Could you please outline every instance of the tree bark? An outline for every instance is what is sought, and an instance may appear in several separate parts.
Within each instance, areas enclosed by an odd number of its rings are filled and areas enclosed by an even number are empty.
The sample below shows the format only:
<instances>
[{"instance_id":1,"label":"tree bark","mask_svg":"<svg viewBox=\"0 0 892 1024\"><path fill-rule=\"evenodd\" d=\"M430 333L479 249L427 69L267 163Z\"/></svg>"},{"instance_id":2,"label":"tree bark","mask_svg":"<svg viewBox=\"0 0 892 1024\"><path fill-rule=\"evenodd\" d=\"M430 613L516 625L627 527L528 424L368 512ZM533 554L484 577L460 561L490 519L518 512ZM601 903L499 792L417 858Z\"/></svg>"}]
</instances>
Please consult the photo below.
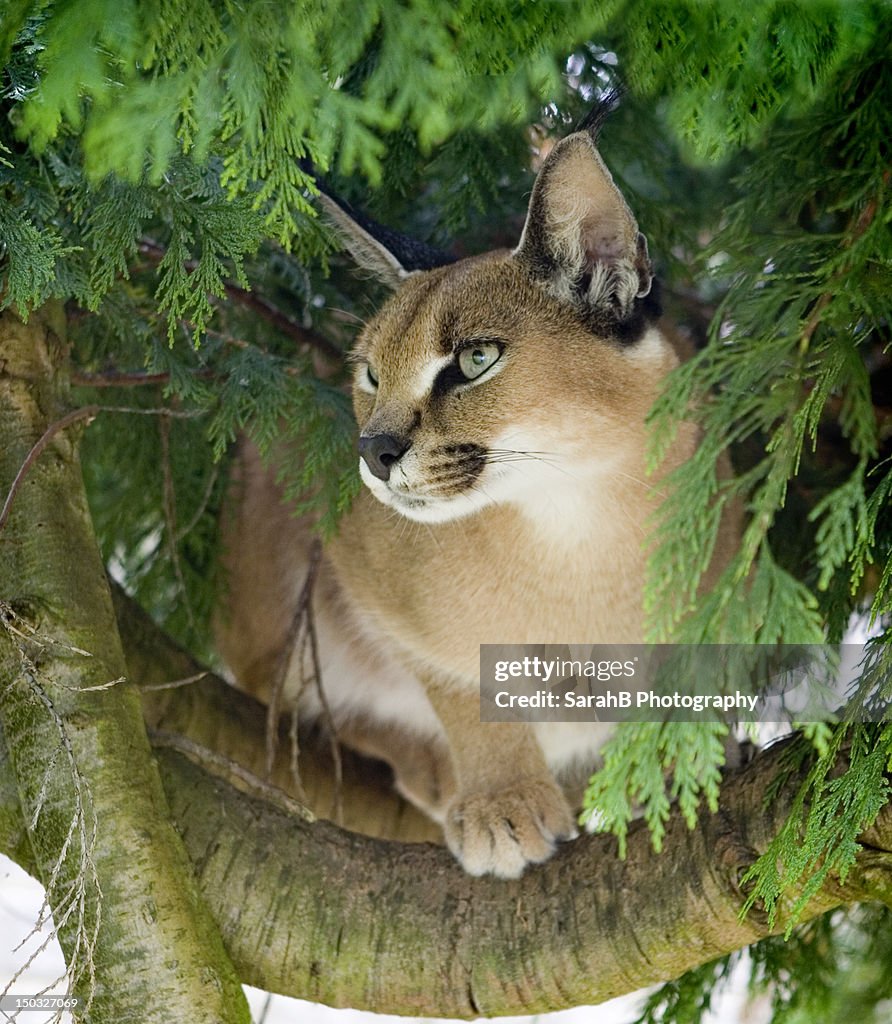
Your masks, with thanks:
<instances>
[{"instance_id":1,"label":"tree bark","mask_svg":"<svg viewBox=\"0 0 892 1024\"><path fill-rule=\"evenodd\" d=\"M173 750L156 750L166 792L204 895L242 979L264 989L334 1005L401 1014L464 1017L535 1013L600 1002L667 979L785 928L783 914L771 929L760 910L738 918L745 897L737 883L785 819L802 776L791 775L767 808L763 799L780 768L786 744L777 744L724 780L718 814L704 813L693 832L676 815L669 821L662 854L654 853L644 821L632 823L626 860L620 861L612 837L587 835L564 846L552 860L512 882L467 877L443 847L370 838L284 811L282 806L242 793ZM802 921L848 903L875 899L892 906L892 806L862 836L864 848L844 885L832 878L806 907ZM0 835L4 847L15 836Z\"/></svg>"},{"instance_id":2,"label":"tree bark","mask_svg":"<svg viewBox=\"0 0 892 1024\"><path fill-rule=\"evenodd\" d=\"M693 832L676 815L669 824L663 854L654 853L645 823L635 823L629 836L627 859L620 861L612 836L586 836L564 846L552 860L514 882L465 876L445 849L427 844L397 844L347 833L326 822L300 822L212 780L175 753L161 755L162 775L202 887L243 979L261 987L326 1003L392 1013L465 1017L537 1013L601 1001L679 976L685 971L785 928L783 914L772 929L758 910L739 920L744 897L737 883L786 818L798 780L791 780L781 796L765 809L764 794L777 771L780 752L773 749L725 783L718 815L704 814ZM892 814L888 809L864 840L868 845L844 886L831 880L807 907L802 921L850 901L880 898L892 905Z\"/></svg>"},{"instance_id":3,"label":"tree bark","mask_svg":"<svg viewBox=\"0 0 892 1024\"><path fill-rule=\"evenodd\" d=\"M47 443L18 484L0 538L0 594L4 603L0 633L0 722L10 758L4 788L14 777L20 812L4 809L3 827L17 834L12 850L44 883L84 1019L93 1022L153 1021L248 1022L251 1018L239 981L196 885L183 845L172 825L159 775L147 742L138 693L131 685L112 682L127 674L108 589L85 502L73 428L60 429L66 413L64 317L56 306L37 310L26 324L10 310L0 315L0 477L3 495L41 438Z\"/></svg>"}]
</instances>

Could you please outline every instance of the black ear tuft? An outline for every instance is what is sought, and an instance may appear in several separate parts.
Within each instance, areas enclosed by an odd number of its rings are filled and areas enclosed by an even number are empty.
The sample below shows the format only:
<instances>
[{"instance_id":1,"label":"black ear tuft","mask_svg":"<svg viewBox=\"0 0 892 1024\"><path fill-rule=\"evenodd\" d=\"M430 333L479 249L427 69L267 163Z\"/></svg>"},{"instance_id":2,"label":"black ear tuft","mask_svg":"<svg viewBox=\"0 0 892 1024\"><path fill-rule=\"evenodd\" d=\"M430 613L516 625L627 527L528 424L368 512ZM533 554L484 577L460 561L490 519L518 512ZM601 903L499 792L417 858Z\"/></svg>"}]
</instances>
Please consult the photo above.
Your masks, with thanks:
<instances>
[{"instance_id":1,"label":"black ear tuft","mask_svg":"<svg viewBox=\"0 0 892 1024\"><path fill-rule=\"evenodd\" d=\"M408 271L427 270L455 262L455 257L426 243L379 223L317 182L322 192L342 210L344 214L397 258L398 262Z\"/></svg>"},{"instance_id":2,"label":"black ear tuft","mask_svg":"<svg viewBox=\"0 0 892 1024\"><path fill-rule=\"evenodd\" d=\"M601 94L587 113L574 128L574 132L587 132L594 143L598 142L603 125L610 116L618 107L626 90L620 85L615 85Z\"/></svg>"},{"instance_id":3,"label":"black ear tuft","mask_svg":"<svg viewBox=\"0 0 892 1024\"><path fill-rule=\"evenodd\" d=\"M394 289L406 278L417 271L428 270L454 262L454 257L411 237L380 224L336 194L307 159L300 161L302 169L313 176L321 194L321 203L330 221L359 266L370 271L378 279Z\"/></svg>"}]
</instances>

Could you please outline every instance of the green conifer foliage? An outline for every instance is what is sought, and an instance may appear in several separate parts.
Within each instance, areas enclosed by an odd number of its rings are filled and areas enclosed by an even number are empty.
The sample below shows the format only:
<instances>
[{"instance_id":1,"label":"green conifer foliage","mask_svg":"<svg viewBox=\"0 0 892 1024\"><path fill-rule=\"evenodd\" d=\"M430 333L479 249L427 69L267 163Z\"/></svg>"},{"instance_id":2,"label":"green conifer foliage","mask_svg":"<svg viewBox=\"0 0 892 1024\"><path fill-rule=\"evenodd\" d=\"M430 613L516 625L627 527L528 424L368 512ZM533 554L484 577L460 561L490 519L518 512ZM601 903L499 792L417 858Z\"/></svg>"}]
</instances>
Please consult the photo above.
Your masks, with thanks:
<instances>
[{"instance_id":1,"label":"green conifer foliage","mask_svg":"<svg viewBox=\"0 0 892 1024\"><path fill-rule=\"evenodd\" d=\"M330 532L358 489L343 355L381 295L354 276L316 215L306 157L345 195L382 220L463 254L517 242L530 185L530 125L541 135L565 133L602 89L622 81L626 92L603 133L602 150L645 231L664 278L667 312L694 340L697 354L675 373L654 412L654 465L669 447L679 418L695 418L704 430L700 452L672 479L647 594L652 636L691 642L839 642L855 614L875 631L861 690L892 698L889 622L892 615L892 231L892 18L883 0L715 0L633 0L542 2L379 0L235 3L216 0L11 0L0 17L0 304L26 312L58 297L68 303L77 401L103 406L85 436L85 466L98 538L111 569L172 633L206 656L228 450L242 431L266 450L284 435L302 452L284 486ZM751 901L793 925L802 903L786 905L784 891L805 879L808 892L853 863L858 835L888 799L892 729L864 724L852 719L805 729L797 756L810 768L793 816L749 878ZM841 1019L856 987L864 1021L881 1020L892 934L888 912L868 909L814 923L756 948L749 961L756 983L770 987L777 1023ZM657 846L674 803L693 826L700 805L716 806L725 728L671 723L620 729L589 794L590 804L622 841L635 807L642 807ZM650 998L641 1021L699 1022L731 960L689 974ZM699 591L725 503L746 506L745 540L712 592ZM730 448L736 475L720 479L715 460Z\"/></svg>"}]
</instances>

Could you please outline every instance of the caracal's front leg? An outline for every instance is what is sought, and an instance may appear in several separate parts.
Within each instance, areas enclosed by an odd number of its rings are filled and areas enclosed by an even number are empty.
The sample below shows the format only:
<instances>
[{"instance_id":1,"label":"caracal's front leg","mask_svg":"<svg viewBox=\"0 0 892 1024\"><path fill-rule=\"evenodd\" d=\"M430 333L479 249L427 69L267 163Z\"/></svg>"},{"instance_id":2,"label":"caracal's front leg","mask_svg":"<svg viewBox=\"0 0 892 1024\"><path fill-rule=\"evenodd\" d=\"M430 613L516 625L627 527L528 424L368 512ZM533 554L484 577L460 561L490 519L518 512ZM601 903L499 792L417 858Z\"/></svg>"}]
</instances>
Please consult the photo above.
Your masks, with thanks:
<instances>
[{"instance_id":1,"label":"caracal's front leg","mask_svg":"<svg viewBox=\"0 0 892 1024\"><path fill-rule=\"evenodd\" d=\"M455 789L451 757L444 741L418 735L397 726L360 718L338 727L337 736L345 745L362 754L389 763L394 773L395 788L407 800L435 821L442 824L448 807L454 797Z\"/></svg>"},{"instance_id":2,"label":"caracal's front leg","mask_svg":"<svg viewBox=\"0 0 892 1024\"><path fill-rule=\"evenodd\" d=\"M424 679L427 694L445 730L452 755L456 792L446 809L443 825L446 843L468 873L476 876L490 873L503 878L517 878L528 863L541 863L553 853L557 842L576 835L574 817L565 798L549 770L530 726L523 723L481 723L479 695L432 679Z\"/></svg>"}]
</instances>

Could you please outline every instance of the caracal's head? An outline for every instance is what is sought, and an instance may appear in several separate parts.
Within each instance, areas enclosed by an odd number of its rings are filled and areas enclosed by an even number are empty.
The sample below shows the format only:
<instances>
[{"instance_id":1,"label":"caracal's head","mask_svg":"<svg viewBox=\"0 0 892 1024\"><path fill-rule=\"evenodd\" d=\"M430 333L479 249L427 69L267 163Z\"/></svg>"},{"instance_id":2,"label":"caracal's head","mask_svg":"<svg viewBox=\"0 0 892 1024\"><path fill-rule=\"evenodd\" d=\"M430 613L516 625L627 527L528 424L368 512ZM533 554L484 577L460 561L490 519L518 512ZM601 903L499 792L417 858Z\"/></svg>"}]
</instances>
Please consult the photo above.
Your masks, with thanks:
<instances>
[{"instance_id":1,"label":"caracal's head","mask_svg":"<svg viewBox=\"0 0 892 1024\"><path fill-rule=\"evenodd\" d=\"M362 333L355 350L354 404L360 431L360 473L376 498L411 519L433 523L451 520L495 503L535 504L555 489L590 487L636 457L643 465L644 421L665 374L677 360L654 324L657 314L646 242L587 131L579 131L556 145L538 173L522 235L516 250L495 252L421 272L406 270L387 248L335 207L329 208L354 255L397 289Z\"/></svg>"}]
</instances>

